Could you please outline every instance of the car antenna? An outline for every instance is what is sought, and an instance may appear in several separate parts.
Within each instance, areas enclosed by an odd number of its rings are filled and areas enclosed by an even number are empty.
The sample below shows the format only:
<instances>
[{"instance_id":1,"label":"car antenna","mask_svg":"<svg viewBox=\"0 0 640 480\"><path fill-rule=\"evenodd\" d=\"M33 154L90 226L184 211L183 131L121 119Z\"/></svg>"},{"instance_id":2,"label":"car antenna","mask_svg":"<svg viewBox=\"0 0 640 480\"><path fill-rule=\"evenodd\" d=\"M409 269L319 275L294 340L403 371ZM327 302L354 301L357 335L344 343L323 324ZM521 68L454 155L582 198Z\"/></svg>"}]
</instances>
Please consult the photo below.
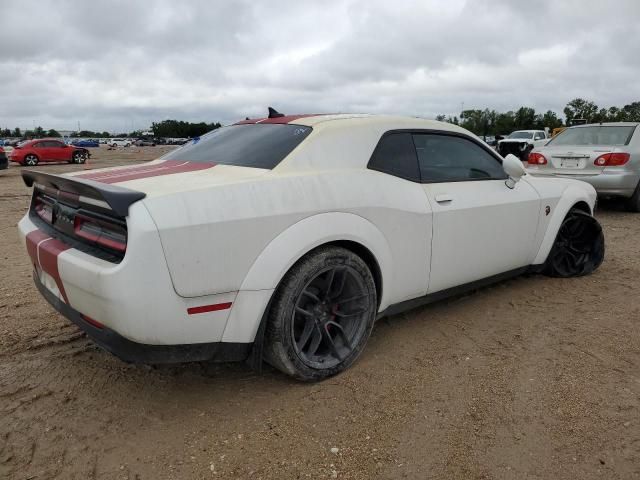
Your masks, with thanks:
<instances>
[{"instance_id":1,"label":"car antenna","mask_svg":"<svg viewBox=\"0 0 640 480\"><path fill-rule=\"evenodd\" d=\"M268 107L268 113L269 111L268 118L277 118L284 117L285 115L277 111L273 108L272 107Z\"/></svg>"}]
</instances>

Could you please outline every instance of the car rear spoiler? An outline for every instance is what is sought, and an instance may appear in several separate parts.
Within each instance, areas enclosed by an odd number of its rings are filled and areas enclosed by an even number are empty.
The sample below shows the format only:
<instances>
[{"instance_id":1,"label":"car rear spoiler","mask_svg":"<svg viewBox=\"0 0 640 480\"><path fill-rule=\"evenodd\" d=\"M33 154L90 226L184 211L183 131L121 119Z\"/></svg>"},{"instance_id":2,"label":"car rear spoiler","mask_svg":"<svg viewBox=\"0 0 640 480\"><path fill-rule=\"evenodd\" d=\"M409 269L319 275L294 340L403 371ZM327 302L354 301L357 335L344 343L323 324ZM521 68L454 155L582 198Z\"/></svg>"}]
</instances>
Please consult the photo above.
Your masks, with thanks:
<instances>
[{"instance_id":1,"label":"car rear spoiler","mask_svg":"<svg viewBox=\"0 0 640 480\"><path fill-rule=\"evenodd\" d=\"M128 215L129 206L146 197L145 193L114 185L102 183L91 180L51 174L35 171L26 170L21 172L24 181L27 186L31 187L35 184L87 198L104 202L115 213L119 216L124 217Z\"/></svg>"}]
</instances>

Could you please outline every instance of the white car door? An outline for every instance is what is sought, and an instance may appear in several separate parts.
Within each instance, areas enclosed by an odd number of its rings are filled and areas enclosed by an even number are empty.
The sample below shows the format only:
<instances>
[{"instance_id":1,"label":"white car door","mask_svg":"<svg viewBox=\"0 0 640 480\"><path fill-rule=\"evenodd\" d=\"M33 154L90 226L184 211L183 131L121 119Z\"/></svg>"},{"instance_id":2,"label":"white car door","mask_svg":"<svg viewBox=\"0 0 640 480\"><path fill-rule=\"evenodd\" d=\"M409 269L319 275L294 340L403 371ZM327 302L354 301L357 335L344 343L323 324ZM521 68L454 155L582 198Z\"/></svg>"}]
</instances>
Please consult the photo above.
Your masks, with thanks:
<instances>
[{"instance_id":1,"label":"white car door","mask_svg":"<svg viewBox=\"0 0 640 480\"><path fill-rule=\"evenodd\" d=\"M513 190L504 184L507 177L498 158L479 143L465 136L430 133L413 133L420 166L423 187L433 209L433 229L430 279L428 294L527 266L531 260L540 209L540 198L536 191L526 182L518 182Z\"/></svg>"}]
</instances>

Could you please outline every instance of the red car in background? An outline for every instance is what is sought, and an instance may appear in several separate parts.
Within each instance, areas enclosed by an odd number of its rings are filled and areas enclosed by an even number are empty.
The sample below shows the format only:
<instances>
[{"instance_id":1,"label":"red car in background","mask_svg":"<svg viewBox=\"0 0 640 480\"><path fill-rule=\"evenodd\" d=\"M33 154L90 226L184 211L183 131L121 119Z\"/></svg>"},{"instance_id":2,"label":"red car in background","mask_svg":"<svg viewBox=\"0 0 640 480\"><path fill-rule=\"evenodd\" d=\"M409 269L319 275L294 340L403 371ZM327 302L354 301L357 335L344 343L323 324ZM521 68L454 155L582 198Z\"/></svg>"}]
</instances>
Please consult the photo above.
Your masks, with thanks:
<instances>
[{"instance_id":1,"label":"red car in background","mask_svg":"<svg viewBox=\"0 0 640 480\"><path fill-rule=\"evenodd\" d=\"M10 154L9 161L28 166L34 166L41 162L64 162L82 164L90 157L89 151L85 148L68 145L57 139L48 139L43 139L30 140L17 145Z\"/></svg>"}]
</instances>

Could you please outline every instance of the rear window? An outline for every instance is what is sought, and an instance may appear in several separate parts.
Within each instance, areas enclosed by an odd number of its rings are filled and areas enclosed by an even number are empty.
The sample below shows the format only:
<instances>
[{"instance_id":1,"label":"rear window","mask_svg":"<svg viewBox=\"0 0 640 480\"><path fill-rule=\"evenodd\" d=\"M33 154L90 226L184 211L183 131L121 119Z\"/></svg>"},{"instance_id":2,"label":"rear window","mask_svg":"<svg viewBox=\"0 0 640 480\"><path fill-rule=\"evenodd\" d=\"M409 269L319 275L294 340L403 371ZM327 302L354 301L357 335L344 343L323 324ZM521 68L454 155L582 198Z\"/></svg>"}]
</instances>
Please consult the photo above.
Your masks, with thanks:
<instances>
[{"instance_id":1,"label":"rear window","mask_svg":"<svg viewBox=\"0 0 640 480\"><path fill-rule=\"evenodd\" d=\"M182 147L177 149L162 157L165 160L176 160L196 162L206 162L238 166L268 169L272 169L309 135L311 127L289 124L247 124L230 126L217 129L199 138L194 139Z\"/></svg>"},{"instance_id":2,"label":"rear window","mask_svg":"<svg viewBox=\"0 0 640 480\"><path fill-rule=\"evenodd\" d=\"M512 133L506 138L513 139L530 139L534 136L532 132L520 131L516 131Z\"/></svg>"},{"instance_id":3,"label":"rear window","mask_svg":"<svg viewBox=\"0 0 640 480\"><path fill-rule=\"evenodd\" d=\"M607 146L626 145L628 144L635 129L635 126L599 126L571 128L565 130L550 141L547 145L561 146L566 145L602 145Z\"/></svg>"}]
</instances>

